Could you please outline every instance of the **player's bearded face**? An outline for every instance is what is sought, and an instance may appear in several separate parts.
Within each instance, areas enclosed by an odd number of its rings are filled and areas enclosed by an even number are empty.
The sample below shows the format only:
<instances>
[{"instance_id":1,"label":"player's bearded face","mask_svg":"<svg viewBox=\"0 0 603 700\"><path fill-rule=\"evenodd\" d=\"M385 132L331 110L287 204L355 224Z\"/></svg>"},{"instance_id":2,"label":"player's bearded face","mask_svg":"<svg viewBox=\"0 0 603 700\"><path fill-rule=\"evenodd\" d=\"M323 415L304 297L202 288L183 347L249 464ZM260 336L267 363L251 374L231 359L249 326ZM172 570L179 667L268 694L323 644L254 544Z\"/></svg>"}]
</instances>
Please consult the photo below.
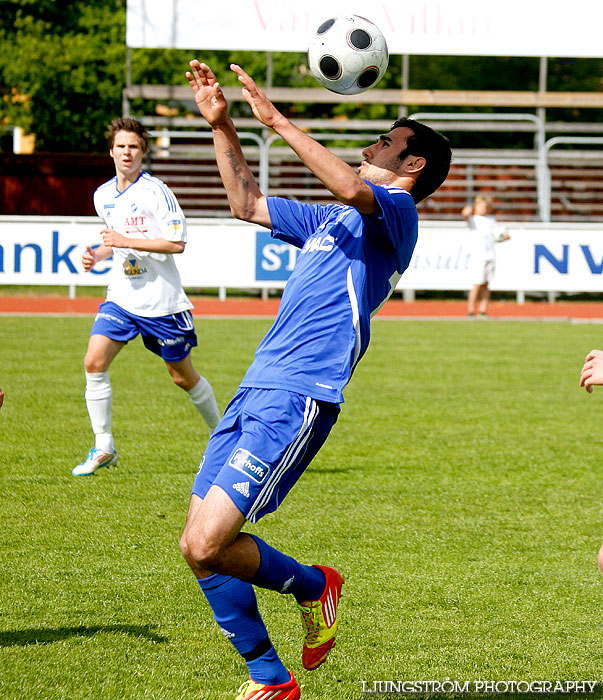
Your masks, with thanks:
<instances>
[{"instance_id":1,"label":"player's bearded face","mask_svg":"<svg viewBox=\"0 0 603 700\"><path fill-rule=\"evenodd\" d=\"M365 180L377 185L388 185L393 183L400 173L402 162L406 156L406 145L408 137L413 131L404 127L400 127L379 138L378 142L365 149L363 155L365 159L359 168L359 173Z\"/></svg>"},{"instance_id":2,"label":"player's bearded face","mask_svg":"<svg viewBox=\"0 0 603 700\"><path fill-rule=\"evenodd\" d=\"M369 182L376 185L388 185L392 183L397 176L396 172L393 169L394 164L392 164L392 168L371 164L363 165L359 170L360 175Z\"/></svg>"}]
</instances>

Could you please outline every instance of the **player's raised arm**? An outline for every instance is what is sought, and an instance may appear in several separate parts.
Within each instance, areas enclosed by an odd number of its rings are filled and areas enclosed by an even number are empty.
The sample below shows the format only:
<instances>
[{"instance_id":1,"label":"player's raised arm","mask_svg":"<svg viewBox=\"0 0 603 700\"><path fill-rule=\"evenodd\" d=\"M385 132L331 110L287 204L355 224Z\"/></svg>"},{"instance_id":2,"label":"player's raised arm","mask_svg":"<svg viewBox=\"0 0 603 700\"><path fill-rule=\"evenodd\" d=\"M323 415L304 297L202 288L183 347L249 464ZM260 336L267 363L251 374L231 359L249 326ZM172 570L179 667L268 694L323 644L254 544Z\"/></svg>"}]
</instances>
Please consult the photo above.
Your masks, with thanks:
<instances>
[{"instance_id":1,"label":"player's raised arm","mask_svg":"<svg viewBox=\"0 0 603 700\"><path fill-rule=\"evenodd\" d=\"M190 62L191 71L187 71L186 76L193 90L197 106L201 114L212 128L217 163L233 216L240 219L256 223L271 228L270 219L265 197L261 192L257 183L246 162L234 124L229 114L227 101L214 74L208 66L195 59Z\"/></svg>"},{"instance_id":2,"label":"player's raised arm","mask_svg":"<svg viewBox=\"0 0 603 700\"><path fill-rule=\"evenodd\" d=\"M254 115L261 123L275 131L296 153L302 161L341 203L353 205L362 213L372 213L375 209L374 195L372 190L349 165L291 123L285 116L281 114L249 75L239 65L231 64L231 68L237 75L243 86L243 95L250 106Z\"/></svg>"}]
</instances>

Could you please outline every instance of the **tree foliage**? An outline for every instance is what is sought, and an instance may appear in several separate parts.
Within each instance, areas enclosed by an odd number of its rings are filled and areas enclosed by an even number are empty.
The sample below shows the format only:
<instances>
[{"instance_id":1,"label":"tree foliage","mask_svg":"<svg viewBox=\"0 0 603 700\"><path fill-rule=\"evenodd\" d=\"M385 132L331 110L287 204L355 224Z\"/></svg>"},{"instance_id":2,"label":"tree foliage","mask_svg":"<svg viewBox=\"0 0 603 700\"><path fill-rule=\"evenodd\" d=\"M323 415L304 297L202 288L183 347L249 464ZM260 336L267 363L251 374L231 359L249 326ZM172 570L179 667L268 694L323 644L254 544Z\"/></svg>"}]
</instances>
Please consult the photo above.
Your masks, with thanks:
<instances>
[{"instance_id":1,"label":"tree foliage","mask_svg":"<svg viewBox=\"0 0 603 700\"><path fill-rule=\"evenodd\" d=\"M104 152L106 148L104 134L107 123L122 112L122 92L126 82L127 51L125 46L126 0L0 0L0 88L3 98L0 102L0 126L20 126L36 135L36 150L63 152ZM410 87L420 89L445 89L534 90L538 88L538 59L506 57L411 56L410 61ZM134 84L185 84L184 73L194 51L133 49L131 53L131 77ZM589 91L603 89L603 59L549 59L548 89ZM266 54L259 52L199 51L197 57L212 65L223 85L237 85L236 76L227 69L231 62L241 63L262 85L266 83ZM374 119L395 119L398 115L396 106L343 104L333 105L286 105L287 113L293 117L349 116ZM307 68L304 54L274 53L273 58L273 84L292 87L317 86ZM549 111L552 117L562 120L603 121L600 110ZM401 88L401 57L392 55L388 73L378 87ZM153 113L157 105L139 102L132 105L139 113ZM181 115L193 108L191 103L164 105ZM235 113L246 113L246 104L235 104Z\"/></svg>"},{"instance_id":2,"label":"tree foliage","mask_svg":"<svg viewBox=\"0 0 603 700\"><path fill-rule=\"evenodd\" d=\"M72 152L96 152L106 150L103 133L108 116L121 113L121 93L125 80L125 3L120 0L87 0L83 2L67 2L63 0L19 0L0 4L0 40L4 49L0 54L0 81L4 97L0 110L0 118L4 124L22 126L26 131L36 133L36 150Z\"/></svg>"}]
</instances>

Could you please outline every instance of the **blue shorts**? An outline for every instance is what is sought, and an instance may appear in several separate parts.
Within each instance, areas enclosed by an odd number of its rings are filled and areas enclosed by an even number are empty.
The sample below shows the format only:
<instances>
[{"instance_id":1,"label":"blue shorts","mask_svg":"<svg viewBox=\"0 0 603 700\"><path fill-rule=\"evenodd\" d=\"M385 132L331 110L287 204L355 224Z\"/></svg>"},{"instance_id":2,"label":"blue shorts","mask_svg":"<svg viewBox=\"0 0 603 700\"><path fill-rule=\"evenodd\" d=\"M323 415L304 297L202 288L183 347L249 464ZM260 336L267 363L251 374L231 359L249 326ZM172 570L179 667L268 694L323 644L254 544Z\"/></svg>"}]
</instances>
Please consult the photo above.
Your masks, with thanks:
<instances>
[{"instance_id":1,"label":"blue shorts","mask_svg":"<svg viewBox=\"0 0 603 700\"><path fill-rule=\"evenodd\" d=\"M197 339L194 328L192 316L189 310L178 313L159 317L144 317L132 314L113 302L103 302L100 306L91 330L90 335L99 334L114 340L126 343L130 340L141 334L145 347L161 357L167 362L177 362L184 359L197 344Z\"/></svg>"},{"instance_id":2,"label":"blue shorts","mask_svg":"<svg viewBox=\"0 0 603 700\"><path fill-rule=\"evenodd\" d=\"M196 476L192 492L203 499L212 485L217 485L227 494L248 521L256 522L267 513L275 511L305 470L326 439L340 412L340 405L316 400L290 391L271 389L239 388L210 439Z\"/></svg>"}]
</instances>

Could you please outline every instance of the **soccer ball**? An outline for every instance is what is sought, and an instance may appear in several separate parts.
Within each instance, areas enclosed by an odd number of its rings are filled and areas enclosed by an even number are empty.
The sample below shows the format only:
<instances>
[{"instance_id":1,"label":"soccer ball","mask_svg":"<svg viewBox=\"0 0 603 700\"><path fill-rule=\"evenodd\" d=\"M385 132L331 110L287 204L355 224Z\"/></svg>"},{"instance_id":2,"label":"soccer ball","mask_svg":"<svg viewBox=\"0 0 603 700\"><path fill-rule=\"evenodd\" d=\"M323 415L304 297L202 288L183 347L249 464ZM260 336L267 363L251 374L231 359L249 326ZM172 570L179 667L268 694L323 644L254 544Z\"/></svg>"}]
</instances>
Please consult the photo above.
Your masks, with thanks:
<instances>
[{"instance_id":1,"label":"soccer ball","mask_svg":"<svg viewBox=\"0 0 603 700\"><path fill-rule=\"evenodd\" d=\"M319 83L333 92L344 95L358 94L372 88L382 77L388 65L389 56L385 38L377 26L367 19L354 15L330 18L319 26L310 42L308 50L308 61L311 72Z\"/></svg>"}]
</instances>

